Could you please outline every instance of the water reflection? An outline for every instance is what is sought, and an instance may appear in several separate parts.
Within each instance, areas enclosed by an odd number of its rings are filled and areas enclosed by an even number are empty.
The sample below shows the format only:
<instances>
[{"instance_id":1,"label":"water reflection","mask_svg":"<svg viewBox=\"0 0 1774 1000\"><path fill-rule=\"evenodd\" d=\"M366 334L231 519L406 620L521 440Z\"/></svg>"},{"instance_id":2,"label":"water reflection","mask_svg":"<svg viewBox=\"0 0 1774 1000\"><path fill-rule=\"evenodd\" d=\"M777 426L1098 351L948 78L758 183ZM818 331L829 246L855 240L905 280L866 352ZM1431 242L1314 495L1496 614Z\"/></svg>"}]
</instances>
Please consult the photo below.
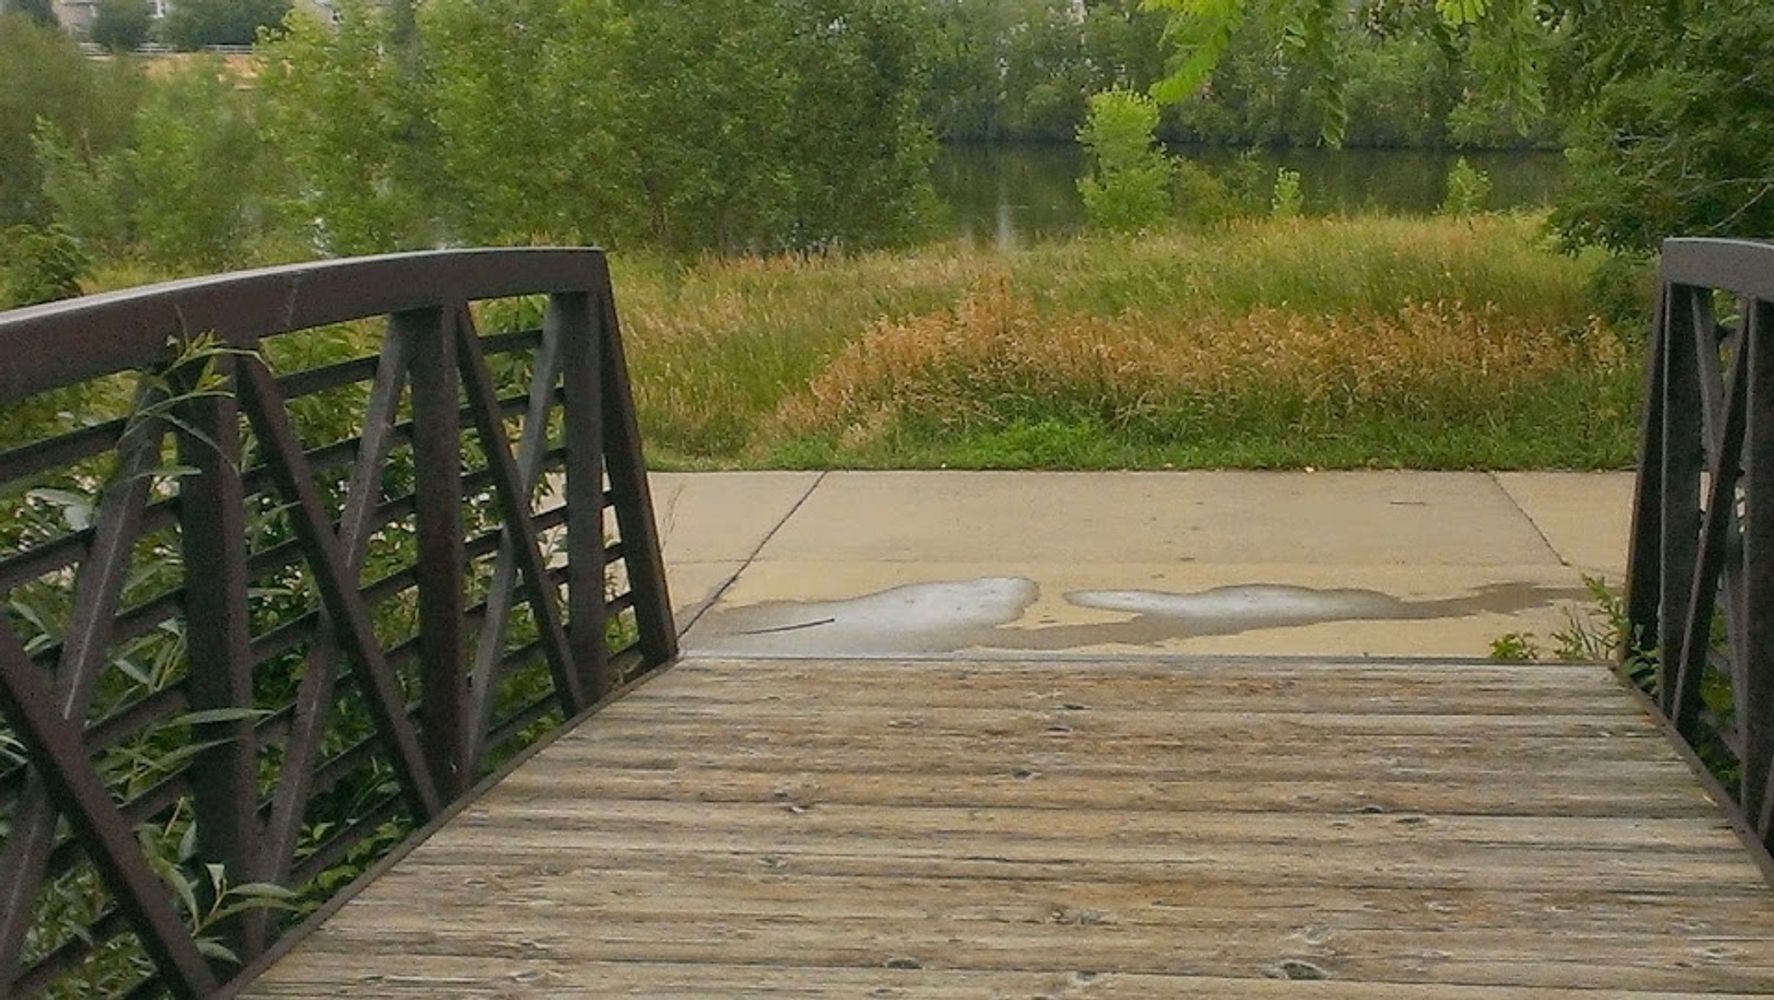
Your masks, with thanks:
<instances>
[{"instance_id":1,"label":"water reflection","mask_svg":"<svg viewBox=\"0 0 1774 1000\"><path fill-rule=\"evenodd\" d=\"M1447 171L1460 155L1490 175L1494 185L1486 207L1497 210L1545 205L1560 192L1566 176L1562 155L1552 152L1532 152L1290 149L1257 151L1254 155L1263 177L1269 182L1280 165L1300 171L1308 214L1368 212L1428 213L1443 201ZM1084 227L1084 209L1076 184L1085 168L1085 157L1075 144L1052 145L958 145L943 147L933 167L933 183L949 214L949 224L956 236L1009 250L1041 238L1069 235ZM1172 150L1212 169L1227 169L1241 154L1235 149L1189 147Z\"/></svg>"}]
</instances>

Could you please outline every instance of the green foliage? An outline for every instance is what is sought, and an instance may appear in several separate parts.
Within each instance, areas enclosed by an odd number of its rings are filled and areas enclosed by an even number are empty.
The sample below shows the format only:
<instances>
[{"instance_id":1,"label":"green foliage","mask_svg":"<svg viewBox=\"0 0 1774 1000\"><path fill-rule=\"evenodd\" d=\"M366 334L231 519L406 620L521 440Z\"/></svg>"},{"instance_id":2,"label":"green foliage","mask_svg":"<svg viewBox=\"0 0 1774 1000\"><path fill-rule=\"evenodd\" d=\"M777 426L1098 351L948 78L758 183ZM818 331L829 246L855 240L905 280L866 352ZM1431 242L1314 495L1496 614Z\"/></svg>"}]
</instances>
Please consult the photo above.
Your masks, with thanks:
<instances>
[{"instance_id":1,"label":"green foliage","mask_svg":"<svg viewBox=\"0 0 1774 1000\"><path fill-rule=\"evenodd\" d=\"M1284 167L1277 169L1269 212L1274 219L1295 219L1303 213L1303 191L1301 174L1297 171Z\"/></svg>"},{"instance_id":2,"label":"green foliage","mask_svg":"<svg viewBox=\"0 0 1774 1000\"><path fill-rule=\"evenodd\" d=\"M1092 227L1114 232L1129 233L1155 227L1168 217L1171 164L1163 152L1157 148L1154 134L1158 119L1158 105L1150 98L1128 90L1110 90L1091 96L1089 116L1078 137L1091 160L1091 174L1079 180L1079 187Z\"/></svg>"},{"instance_id":3,"label":"green foliage","mask_svg":"<svg viewBox=\"0 0 1774 1000\"><path fill-rule=\"evenodd\" d=\"M84 157L74 141L45 126L34 139L44 174L44 191L59 219L86 242L114 257L137 253L148 263L166 272L220 270L249 261L262 220L258 191L274 174L262 151L251 102L220 64L200 59L159 80L135 116L131 149Z\"/></svg>"},{"instance_id":4,"label":"green foliage","mask_svg":"<svg viewBox=\"0 0 1774 1000\"><path fill-rule=\"evenodd\" d=\"M611 223L622 218L625 181L620 128L632 100L620 85L616 66L629 32L610 0L435 0L422 9L423 55L431 94L427 116L443 140L435 142L437 181L455 195L442 205L450 232L467 243L594 242L611 239ZM494 35L501 40L497 47L485 44Z\"/></svg>"},{"instance_id":5,"label":"green foliage","mask_svg":"<svg viewBox=\"0 0 1774 1000\"><path fill-rule=\"evenodd\" d=\"M1518 135L1531 131L1541 114L1550 26L1539 18L1538 0L1439 0L1436 17L1422 19L1393 0L1372 0L1354 7L1339 0L1146 0L1149 8L1165 12L1169 19L1168 35L1175 53L1168 76L1154 86L1153 93L1167 104L1182 104L1195 95L1215 89L1213 83L1246 30L1261 37L1261 50L1281 53L1283 78L1299 73L1299 90L1317 125L1319 139L1330 145L1341 145L1355 116L1350 100L1353 41L1408 30L1410 36L1430 40L1449 63L1471 79L1468 98L1503 109ZM1422 95L1436 103L1437 87Z\"/></svg>"},{"instance_id":6,"label":"green foliage","mask_svg":"<svg viewBox=\"0 0 1774 1000\"><path fill-rule=\"evenodd\" d=\"M261 30L280 25L291 10L289 0L179 0L171 5L162 25L165 41L181 49L193 50L209 45L247 45L253 43Z\"/></svg>"},{"instance_id":7,"label":"green foliage","mask_svg":"<svg viewBox=\"0 0 1774 1000\"><path fill-rule=\"evenodd\" d=\"M1643 254L1615 253L1604 255L1592 272L1586 288L1591 308L1596 314L1616 327L1648 334L1658 293L1655 260Z\"/></svg>"},{"instance_id":8,"label":"green foliage","mask_svg":"<svg viewBox=\"0 0 1774 1000\"><path fill-rule=\"evenodd\" d=\"M937 134L950 140L1005 140L1070 141L1085 121L1087 94L1117 88L1144 90L1164 73L1163 16L1143 8L1139 0L1094 0L1078 6L1070 0L935 0L922 47L930 63L930 83L923 96L924 114Z\"/></svg>"},{"instance_id":9,"label":"green foliage","mask_svg":"<svg viewBox=\"0 0 1774 1000\"><path fill-rule=\"evenodd\" d=\"M347 3L337 31L297 19L265 49L260 77L266 132L292 170L287 217L313 220L312 242L338 253L433 245L441 241L645 242L678 250L758 250L889 243L914 235L930 198L927 173L932 147L918 114L920 14L893 0L751 0L712 7L683 0L496 0L490 3L443 0L420 9L416 57L398 41L394 20L360 3Z\"/></svg>"},{"instance_id":10,"label":"green foliage","mask_svg":"<svg viewBox=\"0 0 1774 1000\"><path fill-rule=\"evenodd\" d=\"M1449 171L1446 183L1446 194L1439 210L1441 214L1457 216L1469 216L1481 212L1492 189L1493 182L1487 173L1472 166L1464 157L1459 157Z\"/></svg>"},{"instance_id":11,"label":"green foliage","mask_svg":"<svg viewBox=\"0 0 1774 1000\"><path fill-rule=\"evenodd\" d=\"M392 43L391 23L380 8L363 0L346 0L338 5L342 20L336 27L305 16L288 18L284 33L262 47L257 87L262 100L262 131L293 177L283 192L281 210L310 228L304 240L340 255L425 247L437 243L437 225L429 206L445 204L433 190L436 147L418 80ZM510 113L484 123L485 128L498 129L523 116ZM500 50L495 46L484 49L490 55Z\"/></svg>"},{"instance_id":12,"label":"green foliage","mask_svg":"<svg viewBox=\"0 0 1774 1000\"><path fill-rule=\"evenodd\" d=\"M91 267L91 260L75 238L61 227L39 227L19 225L6 230L0 246L0 306L25 306L76 296L81 293L81 279Z\"/></svg>"},{"instance_id":13,"label":"green foliage","mask_svg":"<svg viewBox=\"0 0 1774 1000\"><path fill-rule=\"evenodd\" d=\"M55 14L52 0L8 0L0 5L0 15L9 14L16 14L45 29L59 30L59 20Z\"/></svg>"},{"instance_id":14,"label":"green foliage","mask_svg":"<svg viewBox=\"0 0 1774 1000\"><path fill-rule=\"evenodd\" d=\"M1226 181L1219 175L1186 158L1177 158L1171 162L1172 198L1179 218L1188 223L1198 225L1219 222L1241 214L1239 205Z\"/></svg>"},{"instance_id":15,"label":"green foliage","mask_svg":"<svg viewBox=\"0 0 1774 1000\"><path fill-rule=\"evenodd\" d=\"M129 60L114 60L108 65L85 59L71 40L59 30L42 28L22 16L0 13L0 226L18 222L50 222L50 209L43 197L41 167L31 142L40 122L48 122L82 149L100 152L118 149L127 142L131 117L141 89L139 73Z\"/></svg>"},{"instance_id":16,"label":"green foliage","mask_svg":"<svg viewBox=\"0 0 1774 1000\"><path fill-rule=\"evenodd\" d=\"M1146 0L1147 9L1167 13L1172 19L1166 34L1172 38L1176 53L1167 76L1152 86L1153 96L1166 103L1177 103L1204 87L1227 53L1248 9L1245 0Z\"/></svg>"},{"instance_id":17,"label":"green foliage","mask_svg":"<svg viewBox=\"0 0 1774 1000\"><path fill-rule=\"evenodd\" d=\"M1542 652L1532 633L1510 632L1496 638L1491 642L1490 658L1500 662L1530 662L1538 660L1542 657Z\"/></svg>"},{"instance_id":18,"label":"green foliage","mask_svg":"<svg viewBox=\"0 0 1774 1000\"><path fill-rule=\"evenodd\" d=\"M99 0L96 18L91 29L91 40L113 52L127 52L136 49L149 39L152 26L152 14L147 0Z\"/></svg>"},{"instance_id":19,"label":"green foliage","mask_svg":"<svg viewBox=\"0 0 1774 1000\"><path fill-rule=\"evenodd\" d=\"M1661 239L1675 235L1761 237L1774 233L1774 118L1767 113L1774 87L1774 64L1766 56L1774 45L1774 7L1760 0L1680 0L1667 4L1601 5L1570 0L1571 38L1555 73L1577 126L1569 152L1573 187L1556 209L1551 224L1568 246L1595 245L1637 253L1653 251Z\"/></svg>"},{"instance_id":20,"label":"green foliage","mask_svg":"<svg viewBox=\"0 0 1774 1000\"><path fill-rule=\"evenodd\" d=\"M135 144L127 159L136 194L134 217L136 233L147 260L168 268L218 270L246 263L255 222L254 190L272 169L260 151L257 125L250 103L220 66L199 62L162 81L137 115Z\"/></svg>"}]
</instances>

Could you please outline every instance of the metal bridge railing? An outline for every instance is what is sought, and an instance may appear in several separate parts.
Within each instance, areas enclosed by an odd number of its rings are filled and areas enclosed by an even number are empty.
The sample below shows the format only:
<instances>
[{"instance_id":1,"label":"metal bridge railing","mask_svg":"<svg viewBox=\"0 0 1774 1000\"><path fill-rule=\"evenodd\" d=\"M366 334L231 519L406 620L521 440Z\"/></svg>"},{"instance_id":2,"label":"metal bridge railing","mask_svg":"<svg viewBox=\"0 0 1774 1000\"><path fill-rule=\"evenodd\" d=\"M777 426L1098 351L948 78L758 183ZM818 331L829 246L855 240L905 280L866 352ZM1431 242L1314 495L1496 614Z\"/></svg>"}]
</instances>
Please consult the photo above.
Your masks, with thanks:
<instances>
[{"instance_id":1,"label":"metal bridge railing","mask_svg":"<svg viewBox=\"0 0 1774 1000\"><path fill-rule=\"evenodd\" d=\"M1632 637L1627 654L1656 663L1647 680L1659 710L1733 794L1739 819L1763 844L1774 846L1774 551L1774 243L1679 238L1664 243L1659 297L1653 332L1629 561L1627 615Z\"/></svg>"},{"instance_id":2,"label":"metal bridge railing","mask_svg":"<svg viewBox=\"0 0 1774 1000\"><path fill-rule=\"evenodd\" d=\"M317 263L190 280L0 313L0 406L9 417L0 471L0 693L0 995L31 995L48 988L208 994L241 975L306 913L469 793L479 779L677 651L606 260L598 250L537 249L422 253ZM20 440L19 426L59 422L67 429Z\"/></svg>"}]
</instances>

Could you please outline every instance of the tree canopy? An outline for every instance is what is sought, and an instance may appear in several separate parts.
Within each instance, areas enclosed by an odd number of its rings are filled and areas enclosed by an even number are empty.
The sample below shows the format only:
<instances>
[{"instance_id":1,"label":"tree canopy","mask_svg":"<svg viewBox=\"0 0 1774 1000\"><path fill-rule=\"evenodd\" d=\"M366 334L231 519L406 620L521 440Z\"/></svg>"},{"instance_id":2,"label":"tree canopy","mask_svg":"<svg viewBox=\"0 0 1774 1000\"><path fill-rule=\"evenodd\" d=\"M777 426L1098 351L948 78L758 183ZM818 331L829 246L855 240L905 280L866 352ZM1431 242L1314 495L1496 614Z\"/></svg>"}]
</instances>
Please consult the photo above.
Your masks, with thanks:
<instances>
[{"instance_id":1,"label":"tree canopy","mask_svg":"<svg viewBox=\"0 0 1774 1000\"><path fill-rule=\"evenodd\" d=\"M152 14L147 0L100 0L91 32L92 41L114 52L132 51L148 40L152 26Z\"/></svg>"},{"instance_id":2,"label":"tree canopy","mask_svg":"<svg viewBox=\"0 0 1774 1000\"><path fill-rule=\"evenodd\" d=\"M290 0L175 0L164 19L162 29L167 41L178 48L192 50L208 45L245 45L253 43L260 29L279 25L290 11Z\"/></svg>"}]
</instances>

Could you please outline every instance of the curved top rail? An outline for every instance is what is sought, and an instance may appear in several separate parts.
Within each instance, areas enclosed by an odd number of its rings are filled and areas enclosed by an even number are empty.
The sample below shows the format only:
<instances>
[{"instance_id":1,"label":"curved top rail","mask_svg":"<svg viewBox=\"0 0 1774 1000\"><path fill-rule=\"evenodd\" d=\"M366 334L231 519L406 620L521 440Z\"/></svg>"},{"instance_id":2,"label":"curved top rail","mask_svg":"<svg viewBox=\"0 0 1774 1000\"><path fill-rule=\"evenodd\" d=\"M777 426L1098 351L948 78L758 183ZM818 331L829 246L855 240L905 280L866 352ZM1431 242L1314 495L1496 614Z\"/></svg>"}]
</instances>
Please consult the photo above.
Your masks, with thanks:
<instances>
[{"instance_id":1,"label":"curved top rail","mask_svg":"<svg viewBox=\"0 0 1774 1000\"><path fill-rule=\"evenodd\" d=\"M548 292L592 292L605 281L606 263L602 250L585 248L512 248L428 251L303 263L173 281L77 298L0 313L0 404L14 402L39 392L154 363L163 358L170 333L210 333L235 346L252 347L260 338L290 331L452 302Z\"/></svg>"},{"instance_id":2,"label":"curved top rail","mask_svg":"<svg viewBox=\"0 0 1774 1000\"><path fill-rule=\"evenodd\" d=\"M1721 289L1774 302L1774 242L1736 239L1680 238L1666 240L1662 246L1661 266L1664 282Z\"/></svg>"}]
</instances>

